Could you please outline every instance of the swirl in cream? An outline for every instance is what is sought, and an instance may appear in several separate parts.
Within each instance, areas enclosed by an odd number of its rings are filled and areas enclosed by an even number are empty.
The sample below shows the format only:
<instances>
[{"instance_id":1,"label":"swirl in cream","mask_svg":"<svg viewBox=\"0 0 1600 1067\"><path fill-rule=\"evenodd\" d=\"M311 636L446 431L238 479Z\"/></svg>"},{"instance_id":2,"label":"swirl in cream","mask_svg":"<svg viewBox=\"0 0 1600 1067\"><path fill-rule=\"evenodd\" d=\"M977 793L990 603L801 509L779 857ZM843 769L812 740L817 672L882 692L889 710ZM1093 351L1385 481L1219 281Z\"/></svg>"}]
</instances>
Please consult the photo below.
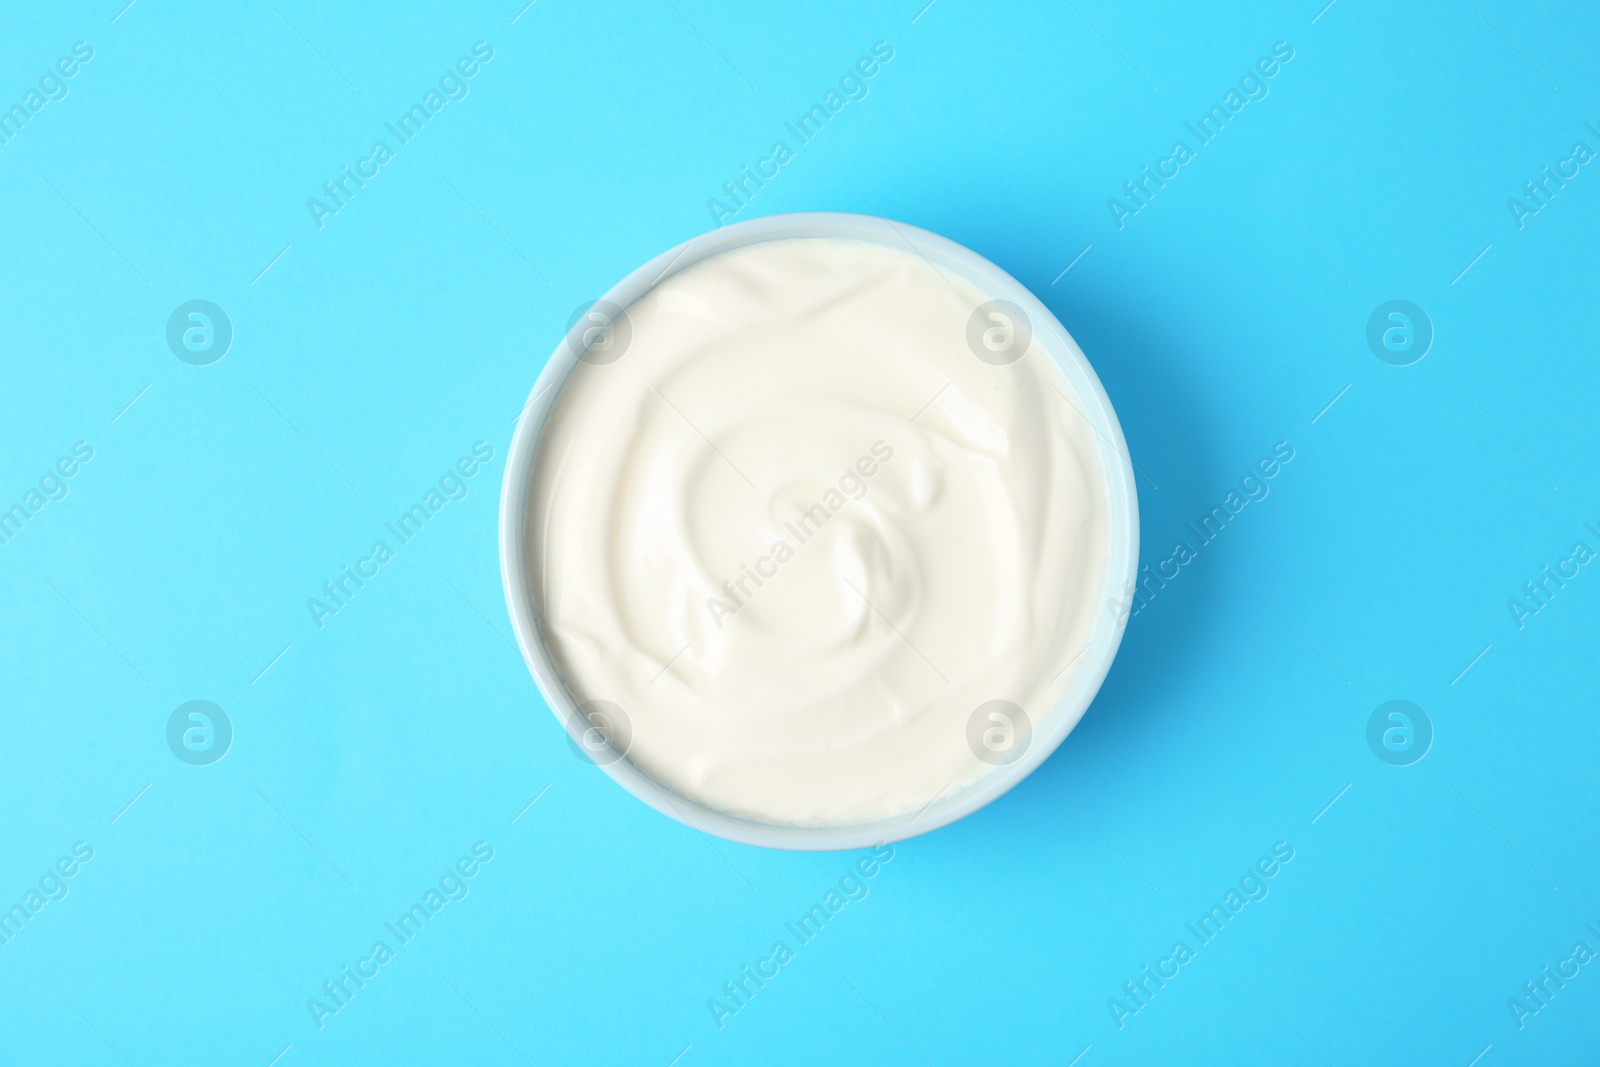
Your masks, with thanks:
<instances>
[{"instance_id":1,"label":"swirl in cream","mask_svg":"<svg viewBox=\"0 0 1600 1067\"><path fill-rule=\"evenodd\" d=\"M627 757L662 785L718 810L785 825L846 825L916 810L994 769L969 743L969 719L986 701L1010 700L1040 725L1052 714L1090 637L1107 564L1108 504L1098 449L1064 375L1036 338L1021 359L1000 366L975 356L968 329L986 294L908 252L865 242L815 238L764 242L719 255L671 276L626 310L631 337L618 359L578 363L557 396L537 446L527 521L534 614L559 676L578 701L607 700L623 711L631 728Z\"/></svg>"}]
</instances>

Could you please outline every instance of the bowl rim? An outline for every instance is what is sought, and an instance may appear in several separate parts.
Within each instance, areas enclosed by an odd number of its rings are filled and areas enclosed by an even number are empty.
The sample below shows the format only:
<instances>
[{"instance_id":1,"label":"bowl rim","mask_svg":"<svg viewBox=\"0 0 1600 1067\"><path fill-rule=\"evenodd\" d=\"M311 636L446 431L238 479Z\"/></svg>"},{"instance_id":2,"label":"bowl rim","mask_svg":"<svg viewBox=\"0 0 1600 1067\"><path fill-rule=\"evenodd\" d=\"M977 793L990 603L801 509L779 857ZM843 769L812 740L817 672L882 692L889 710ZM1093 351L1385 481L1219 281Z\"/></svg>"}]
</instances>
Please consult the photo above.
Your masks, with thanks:
<instances>
[{"instance_id":1,"label":"bowl rim","mask_svg":"<svg viewBox=\"0 0 1600 1067\"><path fill-rule=\"evenodd\" d=\"M691 238L653 257L612 286L600 299L626 309L668 277L720 253L767 241L797 238L838 238L911 249L933 264L960 273L993 299L1011 300L1025 311L1041 349L1061 367L1083 405L1079 409L1094 431L1107 490L1110 525L1102 602L1083 662L1057 704L1036 728L1026 753L951 794L941 792L920 811L856 824L806 826L768 823L712 808L662 785L624 757L597 764L615 783L655 810L698 831L748 845L798 851L840 851L898 841L930 832L983 808L1028 777L1063 742L1090 706L1114 660L1129 618L1124 602L1134 586L1138 560L1139 523L1134 473L1120 423L1097 375L1071 335L1027 287L975 251L929 231L881 217L829 212L804 212L774 215L738 222ZM575 746L583 743L577 704L560 680L541 638L527 579L527 512L533 463L546 420L563 385L582 354L583 319L580 315L542 368L517 421L503 475L499 517L499 551L503 590L519 648L544 700Z\"/></svg>"}]
</instances>

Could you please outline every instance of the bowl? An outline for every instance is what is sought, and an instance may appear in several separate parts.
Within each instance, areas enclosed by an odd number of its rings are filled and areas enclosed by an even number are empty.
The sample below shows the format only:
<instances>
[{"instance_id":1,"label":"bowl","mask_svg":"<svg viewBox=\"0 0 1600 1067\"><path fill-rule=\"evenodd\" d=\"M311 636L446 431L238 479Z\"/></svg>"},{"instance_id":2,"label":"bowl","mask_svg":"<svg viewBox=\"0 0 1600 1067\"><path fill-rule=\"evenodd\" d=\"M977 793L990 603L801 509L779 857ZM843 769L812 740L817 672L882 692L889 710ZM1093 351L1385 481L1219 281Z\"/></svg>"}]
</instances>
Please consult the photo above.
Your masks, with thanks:
<instances>
[{"instance_id":1,"label":"bowl","mask_svg":"<svg viewBox=\"0 0 1600 1067\"><path fill-rule=\"evenodd\" d=\"M1138 512L1133 471L1120 425L1102 385L1077 344L1049 310L1021 283L973 251L928 231L882 218L841 213L791 213L744 221L695 237L649 260L617 283L595 305L627 308L669 276L720 253L766 241L799 238L833 238L863 241L917 252L940 269L962 274L993 299L1012 301L1027 314L1033 334L1073 387L1080 412L1092 424L1108 496L1110 525L1101 610L1079 668L1056 706L1035 728L1030 746L1021 758L1001 765L960 791L937 798L920 811L849 825L799 826L767 823L713 809L659 784L613 748L592 761L632 795L663 814L697 830L748 845L802 851L847 850L897 841L935 830L984 807L1021 782L1058 747L1081 718L1101 686L1119 646L1127 622L1126 599L1134 584L1138 557ZM544 699L579 751L594 749L594 731L559 678L541 636L527 578L527 517L531 472L545 421L565 380L584 352L589 321L580 315L539 375L516 427L505 468L499 520L499 543L503 588L518 645Z\"/></svg>"}]
</instances>

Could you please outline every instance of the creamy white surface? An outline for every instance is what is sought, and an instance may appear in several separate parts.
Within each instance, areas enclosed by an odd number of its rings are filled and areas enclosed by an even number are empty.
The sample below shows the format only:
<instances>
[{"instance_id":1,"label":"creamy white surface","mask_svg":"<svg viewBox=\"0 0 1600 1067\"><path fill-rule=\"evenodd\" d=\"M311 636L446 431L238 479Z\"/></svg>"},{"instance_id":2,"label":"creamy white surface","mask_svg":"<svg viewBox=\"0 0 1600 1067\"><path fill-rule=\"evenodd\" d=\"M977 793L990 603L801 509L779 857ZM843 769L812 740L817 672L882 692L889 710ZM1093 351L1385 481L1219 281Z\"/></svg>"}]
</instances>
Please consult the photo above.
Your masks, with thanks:
<instances>
[{"instance_id":1,"label":"creamy white surface","mask_svg":"<svg viewBox=\"0 0 1600 1067\"><path fill-rule=\"evenodd\" d=\"M1025 708L1036 736L1044 730L1089 641L1105 576L1109 507L1095 439L1072 388L1037 337L1022 360L1002 367L979 361L967 344L968 319L987 294L909 252L850 240L806 239L768 242L725 253L673 275L628 309L632 338L622 356L606 366L579 362L557 396L535 456L528 515L529 573L535 614L557 672L577 701L608 700L623 709L632 728L628 759L669 788L719 810L783 824L849 824L913 811L996 770L969 749L967 723L978 704L1004 698ZM827 522L799 527L802 511L820 503Z\"/></svg>"}]
</instances>

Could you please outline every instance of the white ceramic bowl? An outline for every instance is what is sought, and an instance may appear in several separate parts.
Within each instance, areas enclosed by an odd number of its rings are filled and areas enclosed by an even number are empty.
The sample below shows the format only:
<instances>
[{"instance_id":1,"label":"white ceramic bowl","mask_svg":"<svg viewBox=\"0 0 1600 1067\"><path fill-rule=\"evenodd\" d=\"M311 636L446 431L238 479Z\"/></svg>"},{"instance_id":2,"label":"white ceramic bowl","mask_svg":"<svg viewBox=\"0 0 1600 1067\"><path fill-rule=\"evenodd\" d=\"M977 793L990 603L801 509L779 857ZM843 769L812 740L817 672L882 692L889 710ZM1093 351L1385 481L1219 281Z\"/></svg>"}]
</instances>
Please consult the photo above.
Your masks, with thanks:
<instances>
[{"instance_id":1,"label":"white ceramic bowl","mask_svg":"<svg viewBox=\"0 0 1600 1067\"><path fill-rule=\"evenodd\" d=\"M750 220L703 234L657 256L624 278L601 298L626 309L668 276L722 252L765 241L802 237L855 239L918 252L939 268L964 275L992 298L1010 300L1022 308L1031 321L1035 342L1056 360L1076 392L1078 406L1093 425L1109 499L1108 555L1095 630L1074 678L1058 704L1035 728L1029 750L1017 761L1000 766L964 789L935 801L922 811L859 824L811 827L770 824L715 810L665 788L622 757L598 765L632 795L664 814L701 831L750 845L808 851L853 849L907 838L944 826L983 807L1023 780L1057 748L1083 715L1101 685L1120 643L1127 616L1117 609L1135 579L1138 555L1138 512L1133 472L1118 419L1096 375L1077 345L1051 312L1015 279L971 250L922 229L874 217L837 213L795 213ZM556 349L535 384L514 435L505 470L500 513L500 559L507 606L521 651L545 699L576 745L585 743L575 702L557 676L541 633L528 586L526 516L533 463L546 418L563 384L582 352L582 319Z\"/></svg>"}]
</instances>

